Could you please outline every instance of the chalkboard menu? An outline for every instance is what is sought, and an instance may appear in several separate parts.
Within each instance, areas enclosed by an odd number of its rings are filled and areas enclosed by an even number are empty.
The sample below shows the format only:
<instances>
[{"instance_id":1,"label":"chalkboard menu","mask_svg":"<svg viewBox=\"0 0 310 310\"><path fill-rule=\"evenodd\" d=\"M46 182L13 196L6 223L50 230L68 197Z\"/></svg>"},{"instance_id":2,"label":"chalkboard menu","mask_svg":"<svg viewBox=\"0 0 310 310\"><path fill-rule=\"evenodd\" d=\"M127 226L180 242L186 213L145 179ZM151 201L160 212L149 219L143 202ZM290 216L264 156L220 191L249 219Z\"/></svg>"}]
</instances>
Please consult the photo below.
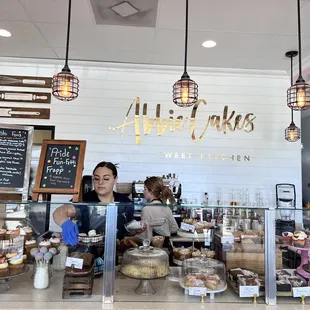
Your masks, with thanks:
<instances>
[{"instance_id":1,"label":"chalkboard menu","mask_svg":"<svg viewBox=\"0 0 310 310\"><path fill-rule=\"evenodd\" d=\"M46 194L74 194L75 199L80 191L85 152L86 141L74 140L43 140L36 180L33 192L33 200L37 200L39 193Z\"/></svg>"},{"instance_id":2,"label":"chalkboard menu","mask_svg":"<svg viewBox=\"0 0 310 310\"><path fill-rule=\"evenodd\" d=\"M46 153L43 171L40 187L45 188L67 188L72 189L75 183L77 164L79 158L80 146L78 145L49 145Z\"/></svg>"},{"instance_id":3,"label":"chalkboard menu","mask_svg":"<svg viewBox=\"0 0 310 310\"><path fill-rule=\"evenodd\" d=\"M21 188L23 187L25 170L27 150L28 135L28 131L24 130L6 129L2 128L0 131L0 187L6 187Z\"/></svg>"},{"instance_id":4,"label":"chalkboard menu","mask_svg":"<svg viewBox=\"0 0 310 310\"><path fill-rule=\"evenodd\" d=\"M28 126L8 125L0 124L0 193L12 193L16 192L19 193L23 192L27 198L30 167L31 150L33 135L33 127Z\"/></svg>"}]
</instances>

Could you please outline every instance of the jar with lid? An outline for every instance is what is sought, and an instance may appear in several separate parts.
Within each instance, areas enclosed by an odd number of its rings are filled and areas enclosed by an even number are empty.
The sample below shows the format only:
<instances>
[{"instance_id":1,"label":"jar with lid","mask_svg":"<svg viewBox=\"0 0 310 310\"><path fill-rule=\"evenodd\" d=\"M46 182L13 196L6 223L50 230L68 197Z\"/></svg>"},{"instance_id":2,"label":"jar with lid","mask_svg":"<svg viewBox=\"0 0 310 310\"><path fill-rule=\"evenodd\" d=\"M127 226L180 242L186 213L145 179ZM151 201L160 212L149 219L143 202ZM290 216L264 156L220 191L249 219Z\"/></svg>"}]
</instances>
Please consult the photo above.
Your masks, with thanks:
<instances>
[{"instance_id":1,"label":"jar with lid","mask_svg":"<svg viewBox=\"0 0 310 310\"><path fill-rule=\"evenodd\" d=\"M63 243L62 242L58 248L59 254L55 255L53 258L53 269L56 270L64 270L66 266L65 267L67 257L68 255L68 247Z\"/></svg>"}]
</instances>

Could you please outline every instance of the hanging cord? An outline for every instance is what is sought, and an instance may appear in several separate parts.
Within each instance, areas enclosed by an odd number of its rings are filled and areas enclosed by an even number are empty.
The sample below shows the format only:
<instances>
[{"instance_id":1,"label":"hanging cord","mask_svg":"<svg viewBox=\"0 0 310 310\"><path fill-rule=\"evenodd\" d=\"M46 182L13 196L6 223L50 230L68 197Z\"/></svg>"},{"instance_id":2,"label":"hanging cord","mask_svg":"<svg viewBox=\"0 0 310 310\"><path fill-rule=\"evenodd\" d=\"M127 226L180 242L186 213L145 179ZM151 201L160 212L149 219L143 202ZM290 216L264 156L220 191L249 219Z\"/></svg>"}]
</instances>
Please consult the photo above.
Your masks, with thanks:
<instances>
[{"instance_id":1,"label":"hanging cord","mask_svg":"<svg viewBox=\"0 0 310 310\"><path fill-rule=\"evenodd\" d=\"M300 0L297 0L297 4L298 18L298 42L299 48L298 46L299 52L299 76L297 82L304 82L302 75L302 66L301 61L302 63L301 52L301 21L300 4Z\"/></svg>"},{"instance_id":2,"label":"hanging cord","mask_svg":"<svg viewBox=\"0 0 310 310\"><path fill-rule=\"evenodd\" d=\"M291 55L290 59L291 57L291 86L293 86L293 56ZM293 110L291 107L291 121L293 124Z\"/></svg>"},{"instance_id":3,"label":"hanging cord","mask_svg":"<svg viewBox=\"0 0 310 310\"><path fill-rule=\"evenodd\" d=\"M69 68L68 63L69 47L70 32L71 18L71 0L69 0L68 15L67 33L66 52L65 61L65 63L64 69L70 72L71 70Z\"/></svg>"},{"instance_id":4,"label":"hanging cord","mask_svg":"<svg viewBox=\"0 0 310 310\"><path fill-rule=\"evenodd\" d=\"M188 41L188 0L186 0L186 11L185 28L185 46L184 63L184 70L183 77L189 77L187 73L187 57Z\"/></svg>"}]
</instances>

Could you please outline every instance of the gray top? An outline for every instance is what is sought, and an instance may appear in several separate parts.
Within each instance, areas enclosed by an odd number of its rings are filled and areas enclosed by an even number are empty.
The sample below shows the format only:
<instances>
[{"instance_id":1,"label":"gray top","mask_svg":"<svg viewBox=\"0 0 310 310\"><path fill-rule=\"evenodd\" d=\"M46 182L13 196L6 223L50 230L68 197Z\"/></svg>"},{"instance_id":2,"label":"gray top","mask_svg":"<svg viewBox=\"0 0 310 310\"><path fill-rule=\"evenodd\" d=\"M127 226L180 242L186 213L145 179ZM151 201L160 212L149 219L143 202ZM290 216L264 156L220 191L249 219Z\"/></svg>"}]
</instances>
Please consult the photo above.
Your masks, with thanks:
<instances>
[{"instance_id":1,"label":"gray top","mask_svg":"<svg viewBox=\"0 0 310 310\"><path fill-rule=\"evenodd\" d=\"M176 233L179 227L174 217L170 208L166 206L153 205L155 206L149 205L151 206L145 206L142 210L141 221L147 222L147 229L142 233L137 235L138 238L151 240L153 236L153 230L159 235L167 237L171 237L171 233ZM149 204L158 204L162 202L155 200Z\"/></svg>"}]
</instances>

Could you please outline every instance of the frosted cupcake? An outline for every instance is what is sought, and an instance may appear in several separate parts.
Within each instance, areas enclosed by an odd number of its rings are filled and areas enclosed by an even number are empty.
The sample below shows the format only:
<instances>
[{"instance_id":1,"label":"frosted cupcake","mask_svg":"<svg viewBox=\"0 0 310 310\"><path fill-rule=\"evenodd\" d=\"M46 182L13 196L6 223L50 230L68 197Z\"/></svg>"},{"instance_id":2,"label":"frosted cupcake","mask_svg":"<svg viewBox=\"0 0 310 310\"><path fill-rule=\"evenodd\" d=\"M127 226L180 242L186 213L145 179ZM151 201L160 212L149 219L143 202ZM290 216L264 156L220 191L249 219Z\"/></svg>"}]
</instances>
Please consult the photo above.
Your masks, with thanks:
<instances>
[{"instance_id":1,"label":"frosted cupcake","mask_svg":"<svg viewBox=\"0 0 310 310\"><path fill-rule=\"evenodd\" d=\"M22 229L24 232L25 236L25 240L31 240L33 235L33 231L31 227L23 227Z\"/></svg>"},{"instance_id":2,"label":"frosted cupcake","mask_svg":"<svg viewBox=\"0 0 310 310\"><path fill-rule=\"evenodd\" d=\"M306 239L307 239L307 235L302 231L295 231L293 237L292 236L293 245L296 247L304 247Z\"/></svg>"},{"instance_id":3,"label":"frosted cupcake","mask_svg":"<svg viewBox=\"0 0 310 310\"><path fill-rule=\"evenodd\" d=\"M27 255L29 255L31 250L32 249L37 247L37 244L35 240L26 240L25 243L25 247Z\"/></svg>"},{"instance_id":4,"label":"frosted cupcake","mask_svg":"<svg viewBox=\"0 0 310 310\"><path fill-rule=\"evenodd\" d=\"M0 229L0 240L4 240L5 239L6 229Z\"/></svg>"},{"instance_id":5,"label":"frosted cupcake","mask_svg":"<svg viewBox=\"0 0 310 310\"><path fill-rule=\"evenodd\" d=\"M49 240L50 244L51 242L51 247L58 248L60 245L60 239L56 237L51 237Z\"/></svg>"},{"instance_id":6,"label":"frosted cupcake","mask_svg":"<svg viewBox=\"0 0 310 310\"><path fill-rule=\"evenodd\" d=\"M39 248L45 247L49 249L51 246L51 242L48 240L44 239L43 238L39 244Z\"/></svg>"},{"instance_id":7,"label":"frosted cupcake","mask_svg":"<svg viewBox=\"0 0 310 310\"><path fill-rule=\"evenodd\" d=\"M7 261L3 258L1 258L0 261L0 274L1 274L7 271L8 269L8 265Z\"/></svg>"}]
</instances>

